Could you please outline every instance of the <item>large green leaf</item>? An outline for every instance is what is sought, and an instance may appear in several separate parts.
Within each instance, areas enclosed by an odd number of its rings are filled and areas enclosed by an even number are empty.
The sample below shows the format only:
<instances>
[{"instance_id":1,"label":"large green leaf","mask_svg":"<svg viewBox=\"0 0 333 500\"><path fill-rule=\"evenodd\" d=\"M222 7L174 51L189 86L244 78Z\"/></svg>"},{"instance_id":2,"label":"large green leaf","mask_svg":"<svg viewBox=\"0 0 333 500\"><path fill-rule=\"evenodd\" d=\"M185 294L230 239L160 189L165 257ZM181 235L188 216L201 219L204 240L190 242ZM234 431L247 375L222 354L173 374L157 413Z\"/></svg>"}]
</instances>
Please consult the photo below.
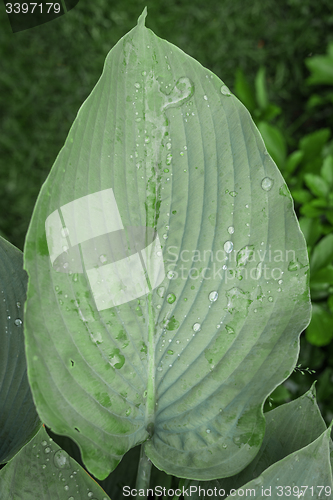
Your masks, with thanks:
<instances>
[{"instance_id":1,"label":"large green leaf","mask_svg":"<svg viewBox=\"0 0 333 500\"><path fill-rule=\"evenodd\" d=\"M247 110L229 91L222 81L176 47L160 39L144 26L145 11L134 29L115 46L107 57L102 77L82 107L38 199L27 236L25 251L25 266L29 275L26 346L29 377L40 417L56 433L68 435L78 443L85 465L98 478L106 477L127 450L144 441L146 454L159 469L181 477L208 479L233 475L243 469L257 454L266 428L262 408L265 397L291 373L299 353L299 334L309 321L308 262L305 242L296 219L290 194Z\"/></svg>"},{"instance_id":2,"label":"large green leaf","mask_svg":"<svg viewBox=\"0 0 333 500\"><path fill-rule=\"evenodd\" d=\"M35 437L27 444L20 451L0 472L0 486L1 500L72 500L76 499L103 500L110 500L100 486L89 476L85 470L50 438L42 426Z\"/></svg>"},{"instance_id":3,"label":"large green leaf","mask_svg":"<svg viewBox=\"0 0 333 500\"><path fill-rule=\"evenodd\" d=\"M27 275L23 268L23 253L0 236L0 367L0 463L4 463L11 459L31 438L37 431L40 423L32 397L27 377L27 370L24 346L23 327L23 310L26 297Z\"/></svg>"}]
</instances>

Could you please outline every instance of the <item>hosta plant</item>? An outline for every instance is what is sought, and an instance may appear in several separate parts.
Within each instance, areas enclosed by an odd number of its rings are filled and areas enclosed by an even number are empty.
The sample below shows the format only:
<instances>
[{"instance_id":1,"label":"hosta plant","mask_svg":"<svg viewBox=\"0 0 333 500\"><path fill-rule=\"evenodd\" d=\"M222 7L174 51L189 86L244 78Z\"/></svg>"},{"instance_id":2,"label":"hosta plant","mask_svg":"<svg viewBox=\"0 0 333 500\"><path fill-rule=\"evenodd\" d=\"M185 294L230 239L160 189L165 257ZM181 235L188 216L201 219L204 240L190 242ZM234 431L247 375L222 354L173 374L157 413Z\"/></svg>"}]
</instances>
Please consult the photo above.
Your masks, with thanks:
<instances>
[{"instance_id":1,"label":"hosta plant","mask_svg":"<svg viewBox=\"0 0 333 500\"><path fill-rule=\"evenodd\" d=\"M146 9L135 26L108 54L100 80L79 111L64 146L39 194L26 238L23 268L21 253L5 241L1 240L1 332L3 349L1 368L1 462L7 463L0 473L1 499L74 499L137 496L148 498L148 487L164 498L202 498L208 490L217 498L242 498L246 489L255 492L256 498L290 496L322 498L331 496L330 429L326 429L315 400L313 388L298 400L263 414L264 400L293 372L299 353L299 337L310 318L307 248L296 218L290 193L246 108L231 93L225 83L175 46L157 37L145 27ZM68 453L51 439L44 426L68 443L77 443L84 467L103 484L105 492Z\"/></svg>"}]
</instances>

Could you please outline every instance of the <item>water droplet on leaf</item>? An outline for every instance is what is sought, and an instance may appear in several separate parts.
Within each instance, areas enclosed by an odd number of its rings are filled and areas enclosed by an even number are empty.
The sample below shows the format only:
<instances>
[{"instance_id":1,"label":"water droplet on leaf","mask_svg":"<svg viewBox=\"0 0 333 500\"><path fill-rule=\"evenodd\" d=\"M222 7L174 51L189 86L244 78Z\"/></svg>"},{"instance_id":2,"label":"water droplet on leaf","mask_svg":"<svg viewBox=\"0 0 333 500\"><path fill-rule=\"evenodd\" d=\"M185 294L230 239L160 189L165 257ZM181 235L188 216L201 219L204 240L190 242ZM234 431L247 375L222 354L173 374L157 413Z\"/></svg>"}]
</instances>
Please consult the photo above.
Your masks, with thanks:
<instances>
[{"instance_id":1,"label":"water droplet on leaf","mask_svg":"<svg viewBox=\"0 0 333 500\"><path fill-rule=\"evenodd\" d=\"M212 291L211 293L210 291L209 298L209 299L211 302L215 302L218 298L218 292L216 291Z\"/></svg>"},{"instance_id":2,"label":"water droplet on leaf","mask_svg":"<svg viewBox=\"0 0 333 500\"><path fill-rule=\"evenodd\" d=\"M272 187L274 182L273 179L269 178L270 177L266 177L262 180L261 185L262 189L266 191L272 190L271 189Z\"/></svg>"},{"instance_id":3,"label":"water droplet on leaf","mask_svg":"<svg viewBox=\"0 0 333 500\"><path fill-rule=\"evenodd\" d=\"M256 274L255 279L258 280L261 278L262 272L262 267L263 263L261 262L259 262L256 268Z\"/></svg>"},{"instance_id":4,"label":"water droplet on leaf","mask_svg":"<svg viewBox=\"0 0 333 500\"><path fill-rule=\"evenodd\" d=\"M236 333L235 332L234 329L230 327L229 327L227 324L225 328L227 332L227 333L232 334Z\"/></svg>"},{"instance_id":5,"label":"water droplet on leaf","mask_svg":"<svg viewBox=\"0 0 333 500\"><path fill-rule=\"evenodd\" d=\"M56 451L53 457L54 464L57 468L62 469L68 469L70 468L69 457L67 453L63 450L61 449Z\"/></svg>"},{"instance_id":6,"label":"water droplet on leaf","mask_svg":"<svg viewBox=\"0 0 333 500\"><path fill-rule=\"evenodd\" d=\"M290 261L289 265L288 266L288 270L292 272L298 270L299 268L299 267L298 263L294 261Z\"/></svg>"},{"instance_id":7,"label":"water droplet on leaf","mask_svg":"<svg viewBox=\"0 0 333 500\"><path fill-rule=\"evenodd\" d=\"M99 259L101 263L103 263L107 262L107 258L106 255L102 254L103 255L100 255Z\"/></svg>"},{"instance_id":8,"label":"water droplet on leaf","mask_svg":"<svg viewBox=\"0 0 333 500\"><path fill-rule=\"evenodd\" d=\"M238 267L242 267L246 265L254 254L254 246L252 245L248 245L244 247L237 253L237 256L236 261Z\"/></svg>"},{"instance_id":9,"label":"water droplet on leaf","mask_svg":"<svg viewBox=\"0 0 333 500\"><path fill-rule=\"evenodd\" d=\"M233 249L233 245L232 241L228 240L229 241L226 241L224 245L224 249L226 253L231 253Z\"/></svg>"},{"instance_id":10,"label":"water droplet on leaf","mask_svg":"<svg viewBox=\"0 0 333 500\"><path fill-rule=\"evenodd\" d=\"M175 294L171 293L169 294L168 294L167 298L167 302L170 304L174 303L176 299L176 298Z\"/></svg>"},{"instance_id":11,"label":"water droplet on leaf","mask_svg":"<svg viewBox=\"0 0 333 500\"><path fill-rule=\"evenodd\" d=\"M118 369L122 368L125 362L125 357L121 354L119 349L115 348L109 355L109 362L112 367Z\"/></svg>"},{"instance_id":12,"label":"water droplet on leaf","mask_svg":"<svg viewBox=\"0 0 333 500\"><path fill-rule=\"evenodd\" d=\"M222 85L220 91L221 89L221 93L226 96L230 96L231 94L231 93L227 86L226 85Z\"/></svg>"},{"instance_id":13,"label":"water droplet on leaf","mask_svg":"<svg viewBox=\"0 0 333 500\"><path fill-rule=\"evenodd\" d=\"M91 335L90 336L92 341L97 344L101 344L103 341L102 336L100 332L93 332L89 334Z\"/></svg>"}]
</instances>

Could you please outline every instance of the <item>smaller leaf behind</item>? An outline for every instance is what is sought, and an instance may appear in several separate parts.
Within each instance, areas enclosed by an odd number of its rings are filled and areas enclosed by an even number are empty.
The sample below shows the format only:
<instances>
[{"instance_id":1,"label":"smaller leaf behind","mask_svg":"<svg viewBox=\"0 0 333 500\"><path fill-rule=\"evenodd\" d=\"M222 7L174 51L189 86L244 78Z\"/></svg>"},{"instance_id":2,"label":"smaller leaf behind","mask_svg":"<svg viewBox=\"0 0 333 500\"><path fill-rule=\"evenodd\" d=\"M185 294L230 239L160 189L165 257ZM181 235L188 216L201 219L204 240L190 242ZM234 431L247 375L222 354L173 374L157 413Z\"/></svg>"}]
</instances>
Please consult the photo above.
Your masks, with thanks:
<instances>
[{"instance_id":1,"label":"smaller leaf behind","mask_svg":"<svg viewBox=\"0 0 333 500\"><path fill-rule=\"evenodd\" d=\"M325 431L312 443L299 451L294 452L265 470L262 475L241 487L237 495L233 494L226 498L239 499L244 498L244 491L249 492L258 499L270 497L276 498L280 497L285 498L292 495L299 498L309 499L318 498L323 495L330 497L332 493L333 483L331 466L330 461L330 439L331 427Z\"/></svg>"},{"instance_id":2,"label":"smaller leaf behind","mask_svg":"<svg viewBox=\"0 0 333 500\"><path fill-rule=\"evenodd\" d=\"M26 444L37 431L40 423L32 397L27 377L27 370L25 354L23 330L23 310L26 297L27 275L23 268L23 253L0 236L0 373L0 463L6 463Z\"/></svg>"},{"instance_id":3,"label":"smaller leaf behind","mask_svg":"<svg viewBox=\"0 0 333 500\"><path fill-rule=\"evenodd\" d=\"M228 492L239 489L262 474L270 467L287 458L292 454L305 448L312 443L326 431L326 425L323 419L315 398L315 388L314 384L309 391L297 399L281 406L265 414L266 418L266 431L262 445L254 460L242 471L238 474L228 478L220 479L216 481L198 482L200 481L191 482L192 486L201 486L202 489L222 489L226 492L225 496L216 496L216 498L227 498ZM198 496L193 496L194 500L200 499L198 488ZM333 449L332 440L329 440L329 446ZM284 484L281 480L279 484Z\"/></svg>"},{"instance_id":4,"label":"smaller leaf behind","mask_svg":"<svg viewBox=\"0 0 333 500\"><path fill-rule=\"evenodd\" d=\"M34 500L38 499L49 500L61 500L69 498L88 498L102 500L110 500L102 489L85 470L50 438L43 426L32 440L0 471L0 482L1 500L10 500L15 499Z\"/></svg>"}]
</instances>

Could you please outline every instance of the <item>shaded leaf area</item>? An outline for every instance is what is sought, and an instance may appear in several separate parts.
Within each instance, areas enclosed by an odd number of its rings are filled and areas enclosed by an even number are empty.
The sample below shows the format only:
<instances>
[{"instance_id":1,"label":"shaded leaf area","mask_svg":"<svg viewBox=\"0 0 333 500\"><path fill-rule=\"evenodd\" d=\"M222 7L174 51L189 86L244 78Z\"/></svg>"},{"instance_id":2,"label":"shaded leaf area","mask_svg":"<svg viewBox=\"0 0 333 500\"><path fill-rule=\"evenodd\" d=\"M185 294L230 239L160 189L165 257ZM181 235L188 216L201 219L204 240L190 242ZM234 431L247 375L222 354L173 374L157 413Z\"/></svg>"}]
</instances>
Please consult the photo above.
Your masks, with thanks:
<instances>
[{"instance_id":1,"label":"shaded leaf area","mask_svg":"<svg viewBox=\"0 0 333 500\"><path fill-rule=\"evenodd\" d=\"M296 497L307 499L320 498L329 498L332 494L333 485L332 472L330 461L330 441L331 427L320 435L315 441L304 448L289 455L278 463L276 463L263 472L262 475L246 484L236 493L226 498L244 498L244 492L253 490L251 494L257 498L266 498L269 496L275 497L288 498L292 495Z\"/></svg>"},{"instance_id":2,"label":"shaded leaf area","mask_svg":"<svg viewBox=\"0 0 333 500\"><path fill-rule=\"evenodd\" d=\"M245 469L235 476L219 480L206 482L191 482L192 486L197 489L193 498L198 500L204 497L199 494L199 486L204 490L216 488L217 494L211 498L228 498L229 493L235 490L256 487L256 499L258 494L258 486L273 487L272 494L267 496L274 498L277 493L274 489L277 483L273 482L269 483L265 478L273 478L272 474L265 474L276 465L277 477L280 478L278 484L283 486L304 485L312 486L321 485L331 486L329 469L333 470L332 458L333 444L330 438L330 429L326 435L327 428L315 398L314 384L311 389L302 396L291 402L283 405L265 414L266 420L266 431L262 445L256 457ZM323 438L324 442L320 444L321 449L318 453L316 461L314 456L313 476L298 476L296 470L292 482L288 482L288 465L293 468L293 462L300 459L309 460L307 470L312 471L311 453L309 449L310 444L314 445L313 450L317 450L318 440ZM325 482L320 482L323 476L316 476L316 472L322 467L326 475ZM301 477L306 481L302 483ZM306 462L302 462L304 468ZM313 498L309 492L309 498ZM315 498L315 492L311 492ZM323 499L326 496L322 492Z\"/></svg>"},{"instance_id":3,"label":"shaded leaf area","mask_svg":"<svg viewBox=\"0 0 333 500\"><path fill-rule=\"evenodd\" d=\"M101 488L78 463L50 439L43 425L32 440L22 448L18 454L0 471L0 488L2 500L36 500L36 498L46 500L80 500L87 498L94 500L109 500L109 498Z\"/></svg>"},{"instance_id":4,"label":"shaded leaf area","mask_svg":"<svg viewBox=\"0 0 333 500\"><path fill-rule=\"evenodd\" d=\"M157 468L169 474L196 479L210 479L230 476L242 470L256 456L264 435L265 423L262 407L267 395L291 373L299 352L299 334L309 321L308 262L306 247L295 216L290 193L249 114L220 79L176 47L160 39L145 27L145 11L134 28L108 54L101 79L81 108L38 199L26 240L25 265L29 275L27 314L27 343L28 373L37 407L43 420L55 433L69 435L79 446L84 464L100 480L108 476L128 450L145 441L145 452Z\"/></svg>"},{"instance_id":5,"label":"shaded leaf area","mask_svg":"<svg viewBox=\"0 0 333 500\"><path fill-rule=\"evenodd\" d=\"M36 411L27 377L27 370L24 343L23 325L24 317L24 304L26 297L27 275L23 268L23 253L0 236L0 373L0 463L4 463L11 459L30 438L37 432L40 422Z\"/></svg>"}]
</instances>

